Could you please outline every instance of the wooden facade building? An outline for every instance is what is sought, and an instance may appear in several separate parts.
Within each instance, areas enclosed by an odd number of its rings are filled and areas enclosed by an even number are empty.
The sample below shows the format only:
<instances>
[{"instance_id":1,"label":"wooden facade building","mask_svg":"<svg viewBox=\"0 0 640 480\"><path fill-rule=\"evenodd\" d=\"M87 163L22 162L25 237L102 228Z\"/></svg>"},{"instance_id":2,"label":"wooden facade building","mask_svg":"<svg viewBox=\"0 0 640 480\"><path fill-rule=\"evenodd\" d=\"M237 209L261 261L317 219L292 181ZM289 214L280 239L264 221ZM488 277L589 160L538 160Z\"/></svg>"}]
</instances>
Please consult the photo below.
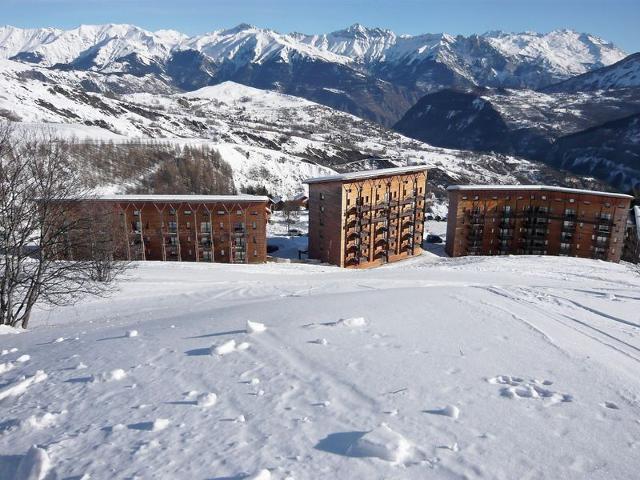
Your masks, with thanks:
<instances>
[{"instance_id":1,"label":"wooden facade building","mask_svg":"<svg viewBox=\"0 0 640 480\"><path fill-rule=\"evenodd\" d=\"M449 187L449 207L446 246L446 251L450 256L519 254L575 256L618 262L621 257L631 196L621 194L545 186L513 186L467 185Z\"/></svg>"},{"instance_id":2,"label":"wooden facade building","mask_svg":"<svg viewBox=\"0 0 640 480\"><path fill-rule=\"evenodd\" d=\"M365 268L397 260L421 253L426 203L427 166L415 166L364 171L309 179L305 181L309 186L309 258L316 259L342 267Z\"/></svg>"},{"instance_id":3,"label":"wooden facade building","mask_svg":"<svg viewBox=\"0 0 640 480\"><path fill-rule=\"evenodd\" d=\"M142 261L146 260L237 263L261 263L266 261L266 227L270 212L268 197L247 195L108 195L79 200L77 208L85 209L98 207L113 212L113 226L123 247L118 249L122 260Z\"/></svg>"}]
</instances>

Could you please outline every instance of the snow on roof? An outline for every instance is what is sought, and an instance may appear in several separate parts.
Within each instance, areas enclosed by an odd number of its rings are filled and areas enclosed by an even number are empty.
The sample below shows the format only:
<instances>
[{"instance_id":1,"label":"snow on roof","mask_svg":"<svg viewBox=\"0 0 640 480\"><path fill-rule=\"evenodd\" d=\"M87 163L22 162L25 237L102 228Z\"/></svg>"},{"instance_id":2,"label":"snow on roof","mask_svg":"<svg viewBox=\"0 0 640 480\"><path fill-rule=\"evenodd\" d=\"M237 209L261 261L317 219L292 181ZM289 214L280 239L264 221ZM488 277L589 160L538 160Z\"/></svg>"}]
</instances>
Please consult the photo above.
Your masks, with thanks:
<instances>
[{"instance_id":1,"label":"snow on roof","mask_svg":"<svg viewBox=\"0 0 640 480\"><path fill-rule=\"evenodd\" d=\"M537 185L452 185L447 188L448 191L463 190L471 191L472 190L517 190L528 191L532 190L539 191L551 191L581 194L599 195L603 196L621 198L632 199L633 197L629 195L617 193L579 189L575 189L555 186Z\"/></svg>"},{"instance_id":2,"label":"snow on roof","mask_svg":"<svg viewBox=\"0 0 640 480\"><path fill-rule=\"evenodd\" d=\"M267 196L245 195L247 194L239 195L160 195L146 194L120 195L116 194L114 195L100 195L89 197L87 200L123 202L192 202L196 203L205 202L265 202L269 200Z\"/></svg>"},{"instance_id":3,"label":"snow on roof","mask_svg":"<svg viewBox=\"0 0 640 480\"><path fill-rule=\"evenodd\" d=\"M394 168L378 169L355 172L305 179L304 183L308 184L330 182L338 182L380 177L391 175L396 175L406 173L425 171L429 169L429 167L425 165L418 165L420 166L398 167Z\"/></svg>"}]
</instances>

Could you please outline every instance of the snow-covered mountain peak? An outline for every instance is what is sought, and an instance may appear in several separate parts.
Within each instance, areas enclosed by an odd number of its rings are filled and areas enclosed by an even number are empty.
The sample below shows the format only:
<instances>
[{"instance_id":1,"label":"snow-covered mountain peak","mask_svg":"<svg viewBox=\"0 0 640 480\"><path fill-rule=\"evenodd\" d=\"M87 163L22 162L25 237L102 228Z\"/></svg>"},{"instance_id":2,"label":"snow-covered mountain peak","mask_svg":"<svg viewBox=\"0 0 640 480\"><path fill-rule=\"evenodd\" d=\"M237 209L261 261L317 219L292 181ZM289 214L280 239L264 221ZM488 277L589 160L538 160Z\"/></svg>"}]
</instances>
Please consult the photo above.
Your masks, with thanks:
<instances>
[{"instance_id":1,"label":"snow-covered mountain peak","mask_svg":"<svg viewBox=\"0 0 640 480\"><path fill-rule=\"evenodd\" d=\"M233 61L242 63L248 61L259 64L276 57L288 63L293 54L300 54L306 57L324 61L344 64L349 63L350 59L315 46L299 42L295 35L284 34L268 29L263 29L244 24L231 29L216 31L190 39L181 45L181 49L192 49L202 52L216 62Z\"/></svg>"},{"instance_id":2,"label":"snow-covered mountain peak","mask_svg":"<svg viewBox=\"0 0 640 480\"><path fill-rule=\"evenodd\" d=\"M612 44L592 35L585 34L566 29L542 33L529 32L519 33L498 33L484 34L483 37L498 51L509 56L517 56L536 60L547 64L553 71L566 76L581 74L588 70L588 66L597 67L611 64L624 58L626 54Z\"/></svg>"},{"instance_id":3,"label":"snow-covered mountain peak","mask_svg":"<svg viewBox=\"0 0 640 480\"><path fill-rule=\"evenodd\" d=\"M580 92L617 89L632 88L640 88L640 52L631 55L613 64L569 79L549 87L545 90L551 92Z\"/></svg>"}]
</instances>

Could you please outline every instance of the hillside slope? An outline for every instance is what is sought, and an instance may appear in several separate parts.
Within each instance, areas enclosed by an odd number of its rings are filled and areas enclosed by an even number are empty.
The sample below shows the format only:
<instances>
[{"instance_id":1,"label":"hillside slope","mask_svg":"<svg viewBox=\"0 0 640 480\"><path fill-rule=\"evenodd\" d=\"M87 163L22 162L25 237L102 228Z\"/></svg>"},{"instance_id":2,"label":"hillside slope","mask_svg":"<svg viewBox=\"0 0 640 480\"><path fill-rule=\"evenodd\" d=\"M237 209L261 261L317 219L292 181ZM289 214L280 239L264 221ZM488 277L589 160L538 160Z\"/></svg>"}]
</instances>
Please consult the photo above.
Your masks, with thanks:
<instances>
[{"instance_id":1,"label":"hillside slope","mask_svg":"<svg viewBox=\"0 0 640 480\"><path fill-rule=\"evenodd\" d=\"M626 191L640 190L640 113L600 125L586 130L559 138L554 144L549 153L549 161L559 167L582 174L604 179Z\"/></svg>"},{"instance_id":2,"label":"hillside slope","mask_svg":"<svg viewBox=\"0 0 640 480\"><path fill-rule=\"evenodd\" d=\"M561 137L583 131L622 117L640 113L640 88L621 89L571 93L550 93L527 90L499 89L447 90L425 95L393 128L403 134L430 144L450 148L459 148L487 152L491 151L520 156L547 162L550 149L554 142ZM571 162L561 164L578 174L584 173L584 169L573 169ZM615 182L614 187L627 188L626 182ZM599 180L608 181L614 177L599 175ZM611 156L612 166L617 160Z\"/></svg>"},{"instance_id":3,"label":"hillside slope","mask_svg":"<svg viewBox=\"0 0 640 480\"><path fill-rule=\"evenodd\" d=\"M432 165L431 186L440 204L446 199L445 188L452 183L486 182L509 183L531 182L570 183L575 180L542 165L503 155L482 154L432 147L353 116L303 99L228 82L187 93L174 95L142 93L117 96L86 92L76 77L65 72L56 72L11 61L3 61L0 73L0 115L19 121L24 128L46 128L65 138L74 137L84 142L106 141L121 142L165 142L183 145L205 145L218 151L233 170L237 190L264 187L274 195L292 196L302 191L304 178L339 171L350 171L366 168L425 163Z\"/></svg>"}]
</instances>

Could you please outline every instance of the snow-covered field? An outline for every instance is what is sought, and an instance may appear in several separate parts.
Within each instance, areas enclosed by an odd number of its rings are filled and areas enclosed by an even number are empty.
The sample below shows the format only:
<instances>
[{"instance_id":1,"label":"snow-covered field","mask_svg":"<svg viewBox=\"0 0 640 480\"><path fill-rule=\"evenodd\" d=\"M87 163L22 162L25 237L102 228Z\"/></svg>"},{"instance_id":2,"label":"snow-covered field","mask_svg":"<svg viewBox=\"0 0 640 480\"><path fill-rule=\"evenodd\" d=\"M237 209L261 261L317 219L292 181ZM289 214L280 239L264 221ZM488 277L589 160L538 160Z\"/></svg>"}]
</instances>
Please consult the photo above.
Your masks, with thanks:
<instances>
[{"instance_id":1,"label":"snow-covered field","mask_svg":"<svg viewBox=\"0 0 640 480\"><path fill-rule=\"evenodd\" d=\"M87 300L75 307L38 313L28 333L0 335L0 479L12 479L19 468L50 465L50 478L323 479L491 478L636 479L640 466L640 278L626 266L588 260L543 257L443 258L428 255L373 270L353 271L307 264L227 265L148 263L139 265L113 298Z\"/></svg>"}]
</instances>

